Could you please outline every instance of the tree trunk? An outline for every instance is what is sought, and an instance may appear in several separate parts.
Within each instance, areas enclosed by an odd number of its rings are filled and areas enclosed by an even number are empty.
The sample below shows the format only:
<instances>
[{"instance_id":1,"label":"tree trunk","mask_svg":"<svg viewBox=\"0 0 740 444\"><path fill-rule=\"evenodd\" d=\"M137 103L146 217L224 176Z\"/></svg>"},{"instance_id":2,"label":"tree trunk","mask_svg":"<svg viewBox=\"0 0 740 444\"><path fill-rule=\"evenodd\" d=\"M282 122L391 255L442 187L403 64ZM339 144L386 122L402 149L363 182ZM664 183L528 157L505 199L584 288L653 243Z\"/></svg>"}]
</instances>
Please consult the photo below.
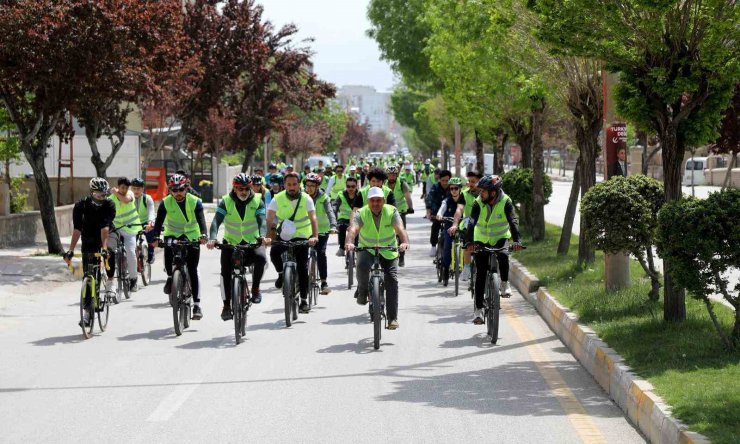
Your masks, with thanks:
<instances>
[{"instance_id":1,"label":"tree trunk","mask_svg":"<svg viewBox=\"0 0 740 444\"><path fill-rule=\"evenodd\" d=\"M247 147L245 150L245 155L241 171L242 173L246 173L250 165L251 165L255 150L257 149L258 144L258 140L251 140L247 142Z\"/></svg>"},{"instance_id":2,"label":"tree trunk","mask_svg":"<svg viewBox=\"0 0 740 444\"><path fill-rule=\"evenodd\" d=\"M675 127L669 124L661 134L662 157L664 177L664 190L666 203L682 199L681 178L682 180L681 168L683 161L684 146L683 141L679 139ZM672 263L667 257L664 261L664 321L682 321L686 318L685 295L684 289L674 283L672 277Z\"/></svg>"},{"instance_id":3,"label":"tree trunk","mask_svg":"<svg viewBox=\"0 0 740 444\"><path fill-rule=\"evenodd\" d=\"M546 100L542 98L532 113L532 151L533 185L532 223L531 231L534 242L544 240L545 236L545 225L544 208L545 204L544 187L544 171L543 154L542 129L544 111L546 106Z\"/></svg>"},{"instance_id":4,"label":"tree trunk","mask_svg":"<svg viewBox=\"0 0 740 444\"><path fill-rule=\"evenodd\" d=\"M498 128L494 130L495 138L494 143L495 149L494 158L493 173L497 175L504 175L504 148L506 143L508 139L508 135L502 128Z\"/></svg>"},{"instance_id":5,"label":"tree trunk","mask_svg":"<svg viewBox=\"0 0 740 444\"><path fill-rule=\"evenodd\" d=\"M730 152L730 156L731 156L726 173L725 179L724 179L722 187L722 191L724 191L728 186L728 182L731 186L732 185L731 180L732 174L732 170L735 164L737 156L737 153L734 152Z\"/></svg>"},{"instance_id":6,"label":"tree trunk","mask_svg":"<svg viewBox=\"0 0 740 444\"><path fill-rule=\"evenodd\" d=\"M485 167L484 158L484 148L483 143L481 139L479 131L477 129L474 131L475 135L476 157L476 170L481 176L484 172L484 165Z\"/></svg>"},{"instance_id":7,"label":"tree trunk","mask_svg":"<svg viewBox=\"0 0 740 444\"><path fill-rule=\"evenodd\" d=\"M55 213L55 208L52 191L46 171L44 162L48 137L39 137L36 142L36 146L24 148L24 153L33 171L37 194L40 214L46 237L48 253L53 254L59 254L63 253L63 249L58 230Z\"/></svg>"},{"instance_id":8,"label":"tree trunk","mask_svg":"<svg viewBox=\"0 0 740 444\"><path fill-rule=\"evenodd\" d=\"M563 225L559 243L556 254L564 256L568 254L575 214L579 196L580 186L580 171L581 169L580 162L577 160L570 194Z\"/></svg>"}]
</instances>

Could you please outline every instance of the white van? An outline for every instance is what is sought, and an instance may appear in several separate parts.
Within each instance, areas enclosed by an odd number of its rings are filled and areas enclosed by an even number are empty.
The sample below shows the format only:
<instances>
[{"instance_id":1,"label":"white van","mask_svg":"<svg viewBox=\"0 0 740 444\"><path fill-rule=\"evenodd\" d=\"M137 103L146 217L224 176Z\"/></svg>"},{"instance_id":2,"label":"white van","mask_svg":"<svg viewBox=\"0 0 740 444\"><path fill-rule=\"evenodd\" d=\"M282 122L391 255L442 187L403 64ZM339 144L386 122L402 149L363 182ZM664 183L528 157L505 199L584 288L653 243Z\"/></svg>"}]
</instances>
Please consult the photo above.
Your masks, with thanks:
<instances>
[{"instance_id":1,"label":"white van","mask_svg":"<svg viewBox=\"0 0 740 444\"><path fill-rule=\"evenodd\" d=\"M705 183L704 170L707 164L707 157L692 157L687 160L684 169L682 180L682 185L686 186L697 185L702 185ZM693 183L692 180L692 175L693 177Z\"/></svg>"}]
</instances>

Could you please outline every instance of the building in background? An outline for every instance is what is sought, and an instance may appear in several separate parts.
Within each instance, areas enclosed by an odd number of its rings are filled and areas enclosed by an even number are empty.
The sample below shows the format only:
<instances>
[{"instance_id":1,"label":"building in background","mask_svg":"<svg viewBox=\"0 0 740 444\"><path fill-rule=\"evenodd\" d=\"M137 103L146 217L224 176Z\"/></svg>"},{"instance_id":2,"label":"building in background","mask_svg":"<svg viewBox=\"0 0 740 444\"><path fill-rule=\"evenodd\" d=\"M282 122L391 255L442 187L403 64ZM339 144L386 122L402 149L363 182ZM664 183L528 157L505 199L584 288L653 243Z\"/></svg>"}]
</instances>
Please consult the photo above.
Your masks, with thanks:
<instances>
[{"instance_id":1,"label":"building in background","mask_svg":"<svg viewBox=\"0 0 740 444\"><path fill-rule=\"evenodd\" d=\"M393 118L390 106L390 93L377 92L375 88L370 86L352 85L346 85L338 88L335 99L344 110L355 113L359 116L360 122L366 122L370 124L371 132L383 131L388 134L394 134L399 130L399 126Z\"/></svg>"}]
</instances>

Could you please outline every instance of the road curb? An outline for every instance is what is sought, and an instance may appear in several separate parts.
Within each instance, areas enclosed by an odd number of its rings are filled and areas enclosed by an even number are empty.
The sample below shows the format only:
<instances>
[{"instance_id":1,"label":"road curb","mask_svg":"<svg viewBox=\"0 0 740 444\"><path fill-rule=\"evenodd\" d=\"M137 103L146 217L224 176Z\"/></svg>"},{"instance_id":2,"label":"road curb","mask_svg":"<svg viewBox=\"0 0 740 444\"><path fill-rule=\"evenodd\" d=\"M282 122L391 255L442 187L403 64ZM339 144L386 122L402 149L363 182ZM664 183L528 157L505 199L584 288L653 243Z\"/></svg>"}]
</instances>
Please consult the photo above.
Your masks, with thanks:
<instances>
[{"instance_id":1,"label":"road curb","mask_svg":"<svg viewBox=\"0 0 740 444\"><path fill-rule=\"evenodd\" d=\"M585 368L650 442L664 444L702 444L711 442L705 436L688 430L686 426L670 415L670 407L653 391L653 387L647 380L641 379L624 363L624 359L599 338L593 330L578 322L577 316L551 296L545 287L541 287L538 279L519 262L511 259L510 281L530 304L532 304L551 329Z\"/></svg>"}]
</instances>

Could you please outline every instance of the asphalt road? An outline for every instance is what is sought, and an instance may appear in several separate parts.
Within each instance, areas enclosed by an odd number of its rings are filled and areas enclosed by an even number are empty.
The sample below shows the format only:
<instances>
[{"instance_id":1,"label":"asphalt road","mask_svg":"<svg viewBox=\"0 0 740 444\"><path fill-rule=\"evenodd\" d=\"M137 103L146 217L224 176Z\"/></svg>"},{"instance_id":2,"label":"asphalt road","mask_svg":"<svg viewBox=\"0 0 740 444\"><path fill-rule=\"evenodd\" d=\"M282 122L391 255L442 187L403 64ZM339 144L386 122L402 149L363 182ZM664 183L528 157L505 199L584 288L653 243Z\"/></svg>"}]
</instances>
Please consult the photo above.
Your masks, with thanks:
<instances>
[{"instance_id":1,"label":"asphalt road","mask_svg":"<svg viewBox=\"0 0 740 444\"><path fill-rule=\"evenodd\" d=\"M428 245L428 223L418 213L408 218L412 247L400 276L401 299L398 331L384 331L381 350L372 349L372 328L364 307L358 306L345 286L346 278L342 259L335 257L336 237L329 242L331 295L320 296L319 305L290 328L284 327L282 298L273 285L276 272L270 267L263 285L264 301L251 309L245 343L235 345L231 323L221 322L218 251L202 251L201 264L204 317L179 337L174 336L171 311L161 288L164 280L161 256L155 266L154 283L112 309L109 330L85 341L77 325L79 282L12 281L0 283L0 424L4 442L287 442L376 442L389 439L399 442L475 442L558 443L589 442L636 443L644 439L519 294L504 302L499 343L493 347L485 336L485 327L471 324L472 302L468 293L456 298L436 283ZM416 189L416 209L423 208Z\"/></svg>"}]
</instances>

